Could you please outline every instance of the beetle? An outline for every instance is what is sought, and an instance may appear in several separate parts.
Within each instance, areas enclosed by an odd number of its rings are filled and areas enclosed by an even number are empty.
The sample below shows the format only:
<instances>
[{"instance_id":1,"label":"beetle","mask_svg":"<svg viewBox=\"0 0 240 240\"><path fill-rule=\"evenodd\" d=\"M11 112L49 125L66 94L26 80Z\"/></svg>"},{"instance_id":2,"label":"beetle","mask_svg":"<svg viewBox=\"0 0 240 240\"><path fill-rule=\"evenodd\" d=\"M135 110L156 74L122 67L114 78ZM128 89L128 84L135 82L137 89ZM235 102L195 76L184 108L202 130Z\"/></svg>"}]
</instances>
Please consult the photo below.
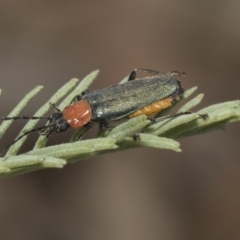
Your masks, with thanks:
<instances>
[{"instance_id":1,"label":"beetle","mask_svg":"<svg viewBox=\"0 0 240 240\"><path fill-rule=\"evenodd\" d=\"M143 69L135 69L130 75L127 83L120 84L90 92L85 92L75 97L72 104L66 107L62 112L62 116L71 127L78 128L92 122L99 122L102 127L109 122L125 118L125 117L130 118L144 114L149 116L161 111L163 109L170 106L182 95L184 91L179 80L177 80L172 76L177 72L172 72L168 74L162 74L156 71ZM136 71L144 71L156 74L154 76L136 79Z\"/></svg>"},{"instance_id":2,"label":"beetle","mask_svg":"<svg viewBox=\"0 0 240 240\"><path fill-rule=\"evenodd\" d=\"M108 123L114 121L126 118L130 118L145 114L145 115L150 116L159 112L166 108L170 107L175 101L179 100L184 91L181 85L181 82L174 77L174 75L182 76L184 73L173 71L167 74L164 74L157 71L139 68L140 69L134 69L129 76L128 81L124 83L93 91L87 91L75 96L70 105L65 107L61 112L53 103L52 107L57 111L47 118L34 116L30 117L21 116L19 117L6 117L0 118L1 120L20 119L45 119L49 120L47 125L33 129L24 133L14 140L8 148L27 134L38 131L40 135L44 135L48 137L53 133L61 133L71 127L75 129L82 127L85 127L84 133L90 128L91 128L94 122L100 123L100 128L105 130L108 126ZM137 72L146 72L154 75L142 78L136 78ZM171 117L191 113L190 111L170 116ZM152 121L159 121L165 117L156 119L152 117ZM207 118L204 115L200 117Z\"/></svg>"}]
</instances>

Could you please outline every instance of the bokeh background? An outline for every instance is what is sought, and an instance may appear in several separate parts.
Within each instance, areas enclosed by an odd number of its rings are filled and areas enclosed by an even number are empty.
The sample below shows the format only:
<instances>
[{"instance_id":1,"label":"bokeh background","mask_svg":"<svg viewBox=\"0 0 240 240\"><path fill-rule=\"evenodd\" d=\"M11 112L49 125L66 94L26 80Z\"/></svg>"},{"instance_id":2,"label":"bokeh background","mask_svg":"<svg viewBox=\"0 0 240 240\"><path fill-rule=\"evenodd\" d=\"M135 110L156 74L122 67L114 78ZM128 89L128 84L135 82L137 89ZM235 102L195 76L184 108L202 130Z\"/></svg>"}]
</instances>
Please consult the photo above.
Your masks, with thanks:
<instances>
[{"instance_id":1,"label":"bokeh background","mask_svg":"<svg viewBox=\"0 0 240 240\"><path fill-rule=\"evenodd\" d=\"M172 70L187 71L187 77L182 80L185 89L197 85L205 97L200 107L229 100L239 99L240 79L240 42L239 1L207 0L198 1L182 0L163 0L81 1L73 0L65 1L1 0L0 8L0 87L3 91L0 102L1 116L6 116L24 95L37 85L46 86L23 112L24 115L31 115L60 87L73 77L82 78L93 70L100 69L100 75L90 89L95 89L115 84L137 67L153 69L165 72ZM180 140L183 153L143 148L103 156L75 163L60 170L45 170L0 181L0 239L25 239L65 240L84 239L124 240L159 239L171 240L204 239L240 239L240 154L239 142L240 124L236 123L228 126L225 131L216 131L203 135ZM1 143L1 148L12 141L24 123L18 120L13 126ZM50 145L67 141L70 132L51 137ZM24 150L29 150L37 136L33 134L25 145ZM91 132L89 138L95 135Z\"/></svg>"}]
</instances>

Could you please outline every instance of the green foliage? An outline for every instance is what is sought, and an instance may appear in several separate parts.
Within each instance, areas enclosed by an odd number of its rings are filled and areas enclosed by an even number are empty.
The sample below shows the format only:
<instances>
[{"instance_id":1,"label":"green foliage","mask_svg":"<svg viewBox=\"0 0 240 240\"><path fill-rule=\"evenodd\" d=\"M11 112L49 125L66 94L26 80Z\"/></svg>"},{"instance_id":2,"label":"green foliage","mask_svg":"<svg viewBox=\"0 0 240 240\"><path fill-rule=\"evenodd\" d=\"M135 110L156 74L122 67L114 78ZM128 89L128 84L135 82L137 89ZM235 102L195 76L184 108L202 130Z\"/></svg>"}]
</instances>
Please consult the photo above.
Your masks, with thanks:
<instances>
[{"instance_id":1,"label":"green foliage","mask_svg":"<svg viewBox=\"0 0 240 240\"><path fill-rule=\"evenodd\" d=\"M5 156L0 159L0 177L12 176L47 168L61 168L67 163L73 162L99 155L139 147L151 147L172 150L177 152L181 151L179 142L172 140L180 138L208 132L217 129L222 129L225 124L240 120L240 101L238 100L212 105L194 113L160 121L152 124L144 115L129 120L106 132L100 132L99 137L94 139L78 141L74 142L74 140L81 129L77 130L71 139L69 143L46 147L47 138L41 135L36 142L34 148L30 151L23 154L17 155L20 148L28 136L24 137L9 148ZM76 95L86 90L96 77L99 71L94 71L87 76L79 83L79 79L72 79L55 93L33 116L42 116L46 114L50 108L50 103L56 103L63 99L58 108L62 109L69 104ZM19 115L21 111L42 88L42 86L38 86L28 93L11 112L8 116L10 117ZM204 95L200 94L187 102L180 108L178 112L189 111L194 107L200 103ZM164 110L158 116L165 116L169 110L175 108L176 105L190 97L197 89L197 86L186 91L179 101L175 103L172 107ZM25 132L34 128L39 120L29 120L18 136ZM3 121L0 127L0 140L13 121ZM209 118L205 120L198 116L201 114L208 114ZM134 140L132 135L139 132L139 140Z\"/></svg>"}]
</instances>

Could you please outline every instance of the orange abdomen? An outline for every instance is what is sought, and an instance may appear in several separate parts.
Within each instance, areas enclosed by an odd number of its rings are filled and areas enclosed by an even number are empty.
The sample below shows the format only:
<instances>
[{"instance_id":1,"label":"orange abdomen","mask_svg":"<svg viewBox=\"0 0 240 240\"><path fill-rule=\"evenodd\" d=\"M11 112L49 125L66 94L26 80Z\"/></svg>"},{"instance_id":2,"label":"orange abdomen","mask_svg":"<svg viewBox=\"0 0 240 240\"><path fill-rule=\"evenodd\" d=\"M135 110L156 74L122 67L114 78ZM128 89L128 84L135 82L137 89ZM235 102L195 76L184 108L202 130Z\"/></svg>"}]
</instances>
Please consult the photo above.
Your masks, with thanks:
<instances>
[{"instance_id":1,"label":"orange abdomen","mask_svg":"<svg viewBox=\"0 0 240 240\"><path fill-rule=\"evenodd\" d=\"M170 107L172 104L172 99L170 98L165 98L165 99L155 102L141 109L130 115L129 114L129 118L131 118L136 117L141 115L145 115L149 116L157 113L161 111L166 108Z\"/></svg>"}]
</instances>

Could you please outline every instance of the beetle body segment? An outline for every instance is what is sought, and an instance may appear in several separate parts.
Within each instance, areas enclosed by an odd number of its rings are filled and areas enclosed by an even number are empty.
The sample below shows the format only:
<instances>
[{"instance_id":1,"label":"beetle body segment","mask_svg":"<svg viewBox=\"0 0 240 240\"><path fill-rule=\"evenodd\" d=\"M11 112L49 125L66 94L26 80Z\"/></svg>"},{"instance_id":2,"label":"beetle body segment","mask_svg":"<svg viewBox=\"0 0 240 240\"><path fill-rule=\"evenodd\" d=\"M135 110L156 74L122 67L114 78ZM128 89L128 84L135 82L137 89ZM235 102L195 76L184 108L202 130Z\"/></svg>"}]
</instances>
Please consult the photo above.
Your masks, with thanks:
<instances>
[{"instance_id":1,"label":"beetle body segment","mask_svg":"<svg viewBox=\"0 0 240 240\"><path fill-rule=\"evenodd\" d=\"M136 117L144 114L145 115L150 116L154 114L158 113L164 109L170 107L172 104L172 98L169 97L164 99L151 104L139 110L128 116L130 118Z\"/></svg>"},{"instance_id":2,"label":"beetle body segment","mask_svg":"<svg viewBox=\"0 0 240 240\"><path fill-rule=\"evenodd\" d=\"M86 100L81 100L77 102L64 108L63 112L62 110L63 117L68 123L71 127L76 129L90 122L92 117L91 108L89 104Z\"/></svg>"},{"instance_id":3,"label":"beetle body segment","mask_svg":"<svg viewBox=\"0 0 240 240\"><path fill-rule=\"evenodd\" d=\"M94 91L85 93L82 97L82 99L87 101L91 108L92 113L92 117L91 121L103 123L118 120L127 117L140 109L142 109L151 104L156 103L164 105L162 109L167 107L171 105L170 103L166 103L171 100L166 100L166 102L159 103L162 100L170 97L173 101L184 92L179 81L174 78L169 74L164 75L158 75L135 80L122 84L117 85ZM157 107L155 105L150 107L152 108ZM155 109L152 113L156 113ZM142 114L146 114L146 111L142 113ZM158 113L161 109L157 111Z\"/></svg>"}]
</instances>

